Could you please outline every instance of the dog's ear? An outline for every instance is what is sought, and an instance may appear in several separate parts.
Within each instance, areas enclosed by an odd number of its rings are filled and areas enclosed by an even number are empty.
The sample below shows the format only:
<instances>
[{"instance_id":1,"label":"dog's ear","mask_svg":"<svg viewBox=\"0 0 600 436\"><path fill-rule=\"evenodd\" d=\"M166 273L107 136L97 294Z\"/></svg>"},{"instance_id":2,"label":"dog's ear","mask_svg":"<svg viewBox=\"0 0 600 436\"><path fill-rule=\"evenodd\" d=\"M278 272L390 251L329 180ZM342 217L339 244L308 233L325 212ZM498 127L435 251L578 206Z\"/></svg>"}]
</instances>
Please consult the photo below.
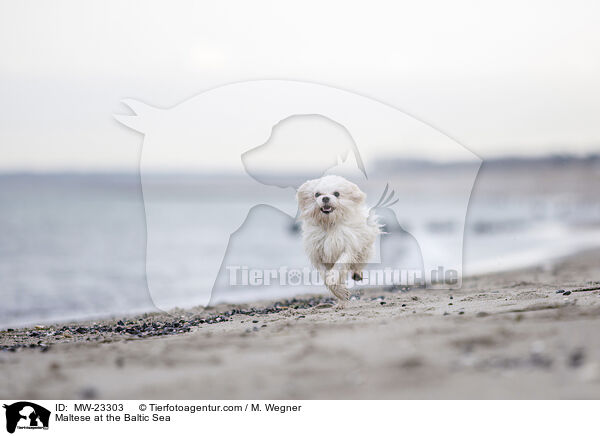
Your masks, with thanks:
<instances>
[{"instance_id":1,"label":"dog's ear","mask_svg":"<svg viewBox=\"0 0 600 436\"><path fill-rule=\"evenodd\" d=\"M296 196L297 201L301 212L307 210L314 196L313 192L314 180L309 180L302 184L298 189Z\"/></svg>"},{"instance_id":2,"label":"dog's ear","mask_svg":"<svg viewBox=\"0 0 600 436\"><path fill-rule=\"evenodd\" d=\"M350 193L350 197L355 203L360 205L361 204L366 200L366 195L363 191L362 192L358 186L352 183L351 186Z\"/></svg>"}]
</instances>

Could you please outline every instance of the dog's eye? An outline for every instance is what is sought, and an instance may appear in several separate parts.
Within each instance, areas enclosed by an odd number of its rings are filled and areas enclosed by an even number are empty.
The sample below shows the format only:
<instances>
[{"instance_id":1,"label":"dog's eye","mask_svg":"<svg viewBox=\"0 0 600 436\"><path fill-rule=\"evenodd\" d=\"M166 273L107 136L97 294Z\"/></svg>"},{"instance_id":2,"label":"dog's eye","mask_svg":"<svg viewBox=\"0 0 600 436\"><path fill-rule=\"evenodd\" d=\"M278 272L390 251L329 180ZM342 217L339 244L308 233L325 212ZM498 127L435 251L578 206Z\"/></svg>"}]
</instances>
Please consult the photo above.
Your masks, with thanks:
<instances>
[{"instance_id":1,"label":"dog's eye","mask_svg":"<svg viewBox=\"0 0 600 436\"><path fill-rule=\"evenodd\" d=\"M336 197L339 197L340 196L339 192L335 191L337 192L335 192L332 194Z\"/></svg>"},{"instance_id":2,"label":"dog's eye","mask_svg":"<svg viewBox=\"0 0 600 436\"><path fill-rule=\"evenodd\" d=\"M317 197L317 198L322 194L318 192L316 194L315 192L315 197Z\"/></svg>"}]
</instances>

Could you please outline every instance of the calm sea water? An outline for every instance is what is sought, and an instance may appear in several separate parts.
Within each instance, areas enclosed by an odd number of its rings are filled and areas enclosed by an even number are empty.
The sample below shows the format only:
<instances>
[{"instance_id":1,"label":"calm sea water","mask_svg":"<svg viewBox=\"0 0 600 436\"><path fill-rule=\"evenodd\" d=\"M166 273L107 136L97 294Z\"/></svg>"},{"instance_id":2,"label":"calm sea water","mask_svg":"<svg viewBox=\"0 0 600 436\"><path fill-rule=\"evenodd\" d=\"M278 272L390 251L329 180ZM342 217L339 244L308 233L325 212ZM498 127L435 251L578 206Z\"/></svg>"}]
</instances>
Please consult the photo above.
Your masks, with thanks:
<instances>
[{"instance_id":1,"label":"calm sea water","mask_svg":"<svg viewBox=\"0 0 600 436\"><path fill-rule=\"evenodd\" d=\"M78 319L155 310L146 282L146 218L139 175L3 175L0 179L0 325L6 327L61 320ZM471 197L464 243L464 273L475 274L538 264L579 250L600 246L600 206L598 201L600 170L596 164L555 165L483 167ZM205 191L192 206L181 190L171 198L169 214L154 222L165 241L164 255L160 259L159 277L170 291L162 296L169 306L190 307L202 301L211 290L214 277L203 273L203 260L216 255L209 243L199 252L187 252L190 241L207 234L205 225L197 216L217 213L226 223L230 207L238 202L246 203L253 193L237 187L238 181L222 176L217 183L234 189ZM431 239L444 238L460 230L451 196L438 182L432 183L431 170L421 170L384 177L393 180L413 194L417 192L421 202L397 217L382 215L392 232L381 240L382 250L392 250L405 268L420 268L419 242L410 236L411 229L426 229ZM249 259L255 268L277 267L285 259L286 264L301 267L307 264L293 219L267 206L252 208L245 223L232 237L227 254L229 265L247 265ZM227 288L229 271L222 269L212 301L249 301L305 293L307 288L272 286ZM445 169L448 184L460 178L461 168ZM156 185L164 184L173 189L172 181L157 176ZM207 181L191 178L185 183L205 186ZM219 221L210 220L216 235Z\"/></svg>"}]
</instances>

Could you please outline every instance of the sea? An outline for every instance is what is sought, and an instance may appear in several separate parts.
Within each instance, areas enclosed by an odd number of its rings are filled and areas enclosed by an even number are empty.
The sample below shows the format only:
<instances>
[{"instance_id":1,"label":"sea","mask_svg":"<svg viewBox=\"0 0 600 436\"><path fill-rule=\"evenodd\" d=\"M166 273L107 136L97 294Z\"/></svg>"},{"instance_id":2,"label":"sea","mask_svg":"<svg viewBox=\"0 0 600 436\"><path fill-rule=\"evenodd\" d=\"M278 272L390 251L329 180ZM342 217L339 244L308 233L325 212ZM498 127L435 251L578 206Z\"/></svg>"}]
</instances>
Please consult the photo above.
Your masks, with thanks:
<instances>
[{"instance_id":1,"label":"sea","mask_svg":"<svg viewBox=\"0 0 600 436\"><path fill-rule=\"evenodd\" d=\"M302 249L301 233L293 212L287 214L267 203L241 179L224 174L146 175L117 173L87 174L70 173L60 174L13 173L0 175L0 329L62 321L90 319L225 302L248 302L325 291L321 283L283 284L279 275L311 268ZM445 250L444 241L459 241L463 275L469 276L538 265L544 267L569 254L600 247L600 160L596 156L584 158L497 159L483 162L465 203L464 186L469 186L472 171L459 163L451 164L381 162L365 184L398 202L395 210L383 207L378 213L386 231L377 244L377 261L393 258L395 267L421 270L423 251ZM286 174L269 174L274 185L282 185ZM292 190L281 191L287 202L294 202ZM144 203L156 200L160 192L162 209ZM247 283L258 278L252 270L261 270L261 283ZM380 198L373 194L368 199L373 207ZM267 284L264 271L275 271Z\"/></svg>"}]
</instances>

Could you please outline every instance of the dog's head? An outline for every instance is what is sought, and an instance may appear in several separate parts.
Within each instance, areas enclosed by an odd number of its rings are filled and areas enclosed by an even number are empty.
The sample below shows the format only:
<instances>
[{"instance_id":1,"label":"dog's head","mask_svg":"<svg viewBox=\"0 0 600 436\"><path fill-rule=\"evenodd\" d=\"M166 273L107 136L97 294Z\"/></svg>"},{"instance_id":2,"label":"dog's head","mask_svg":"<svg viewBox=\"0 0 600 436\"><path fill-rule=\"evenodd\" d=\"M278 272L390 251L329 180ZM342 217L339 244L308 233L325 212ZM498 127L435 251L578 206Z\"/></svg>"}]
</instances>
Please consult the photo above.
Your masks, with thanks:
<instances>
[{"instance_id":1,"label":"dog's head","mask_svg":"<svg viewBox=\"0 0 600 436\"><path fill-rule=\"evenodd\" d=\"M342 177L334 175L329 175L318 179L310 180L301 185L297 192L297 199L300 211L300 218L303 220L309 220L319 223L330 223L338 221L343 221L355 215L356 211L363 206L366 196L358 186Z\"/></svg>"}]
</instances>

